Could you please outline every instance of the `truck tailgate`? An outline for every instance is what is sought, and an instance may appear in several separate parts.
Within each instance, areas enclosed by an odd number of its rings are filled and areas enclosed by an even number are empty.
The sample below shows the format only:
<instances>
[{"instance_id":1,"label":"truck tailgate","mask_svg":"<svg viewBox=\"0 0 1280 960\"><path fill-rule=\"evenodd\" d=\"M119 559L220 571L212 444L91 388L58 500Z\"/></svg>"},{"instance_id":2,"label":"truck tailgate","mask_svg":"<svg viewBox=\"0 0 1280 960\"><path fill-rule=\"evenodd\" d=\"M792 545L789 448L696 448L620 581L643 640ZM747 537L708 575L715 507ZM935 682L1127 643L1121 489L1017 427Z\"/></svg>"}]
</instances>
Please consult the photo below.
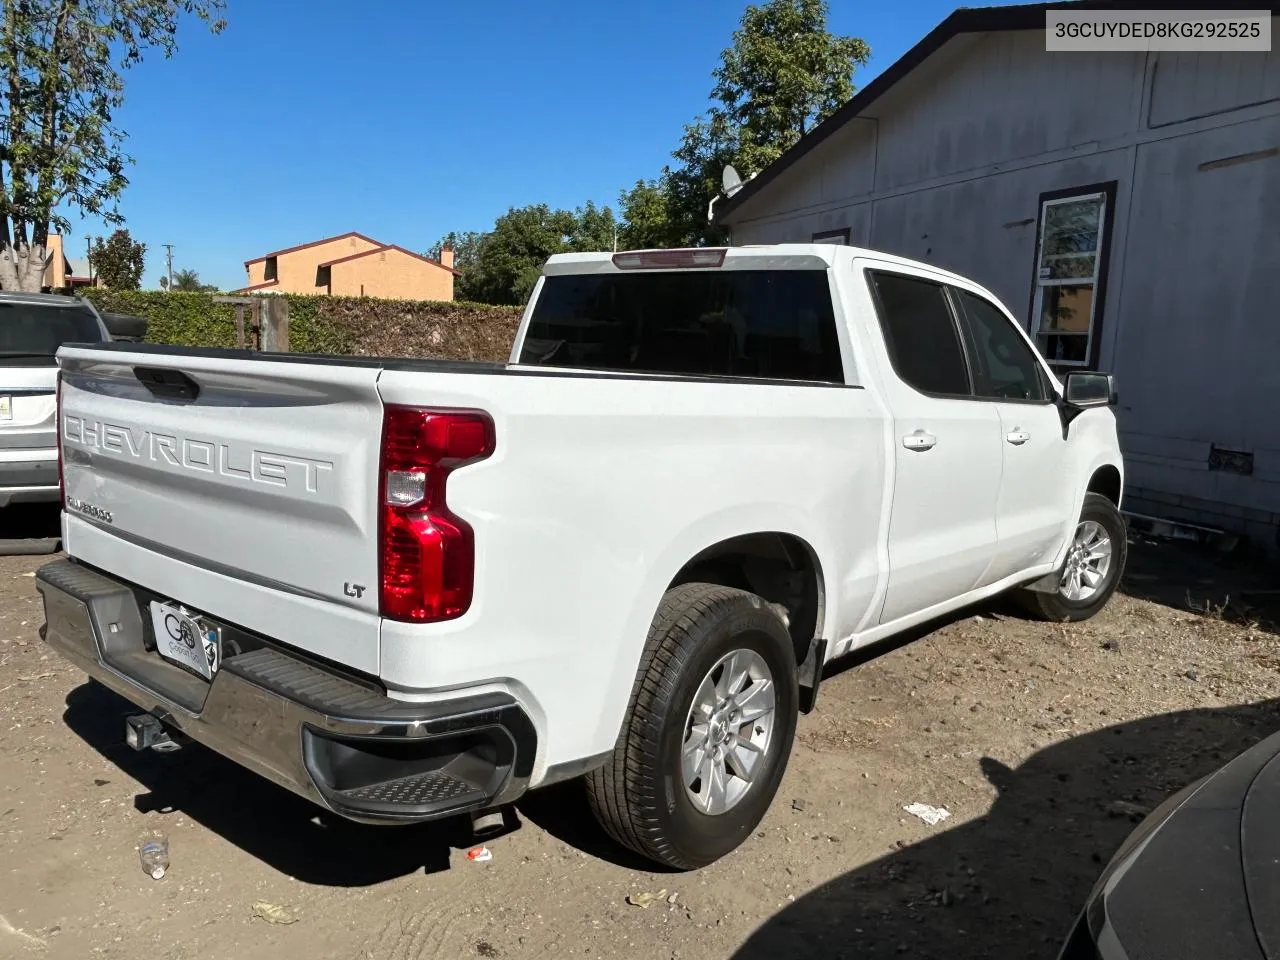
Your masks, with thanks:
<instances>
[{"instance_id":1,"label":"truck tailgate","mask_svg":"<svg viewBox=\"0 0 1280 960\"><path fill-rule=\"evenodd\" d=\"M149 572L153 582L140 584L194 608L211 601L225 608L199 610L252 629L274 628L279 639L375 673L378 659L377 476L382 407L377 390L378 365L283 361L156 350L64 348L59 355L62 371L60 429L63 452L69 552L92 564L136 549L149 556L128 568ZM314 635L316 606L345 614L328 622L344 625L345 637Z\"/></svg>"}]
</instances>

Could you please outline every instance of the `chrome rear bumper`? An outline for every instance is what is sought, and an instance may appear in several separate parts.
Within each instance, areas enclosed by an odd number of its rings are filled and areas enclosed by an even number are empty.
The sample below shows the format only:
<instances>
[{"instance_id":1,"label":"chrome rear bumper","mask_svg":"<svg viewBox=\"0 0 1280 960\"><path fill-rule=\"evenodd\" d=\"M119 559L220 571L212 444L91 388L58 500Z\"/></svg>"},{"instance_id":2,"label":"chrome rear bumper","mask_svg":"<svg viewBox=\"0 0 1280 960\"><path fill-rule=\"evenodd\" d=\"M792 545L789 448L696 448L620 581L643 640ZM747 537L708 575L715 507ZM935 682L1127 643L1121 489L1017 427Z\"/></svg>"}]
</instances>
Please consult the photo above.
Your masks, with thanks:
<instances>
[{"instance_id":1,"label":"chrome rear bumper","mask_svg":"<svg viewBox=\"0 0 1280 960\"><path fill-rule=\"evenodd\" d=\"M373 823L418 822L490 807L516 799L526 788L537 744L534 726L518 703L504 694L484 693L430 704L391 700L371 681L361 682L227 624L222 629L237 636L244 651L225 657L211 684L156 655L144 607L146 592L69 559L51 562L37 571L36 584L44 599L46 622L40 633L49 645L111 690L190 737L278 784L350 819Z\"/></svg>"}]
</instances>

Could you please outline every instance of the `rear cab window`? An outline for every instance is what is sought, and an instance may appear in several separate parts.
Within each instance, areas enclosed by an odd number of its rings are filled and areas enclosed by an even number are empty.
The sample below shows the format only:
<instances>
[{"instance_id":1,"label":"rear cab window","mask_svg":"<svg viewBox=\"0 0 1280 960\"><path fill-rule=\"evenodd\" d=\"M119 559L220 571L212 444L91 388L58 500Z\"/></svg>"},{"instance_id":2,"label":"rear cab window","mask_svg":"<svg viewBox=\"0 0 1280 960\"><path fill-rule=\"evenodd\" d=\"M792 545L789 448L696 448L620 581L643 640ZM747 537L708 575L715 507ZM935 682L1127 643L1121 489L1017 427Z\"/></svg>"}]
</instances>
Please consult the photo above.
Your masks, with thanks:
<instances>
[{"instance_id":1,"label":"rear cab window","mask_svg":"<svg viewBox=\"0 0 1280 960\"><path fill-rule=\"evenodd\" d=\"M97 318L90 310L71 301L65 305L28 301L0 299L0 364L53 365L56 351L65 343L99 343L103 338Z\"/></svg>"},{"instance_id":2,"label":"rear cab window","mask_svg":"<svg viewBox=\"0 0 1280 960\"><path fill-rule=\"evenodd\" d=\"M733 269L665 270L585 274L556 274L545 276L530 318L519 360L520 364L580 369L705 377L750 378L844 384L844 373L827 269L772 270Z\"/></svg>"}]
</instances>

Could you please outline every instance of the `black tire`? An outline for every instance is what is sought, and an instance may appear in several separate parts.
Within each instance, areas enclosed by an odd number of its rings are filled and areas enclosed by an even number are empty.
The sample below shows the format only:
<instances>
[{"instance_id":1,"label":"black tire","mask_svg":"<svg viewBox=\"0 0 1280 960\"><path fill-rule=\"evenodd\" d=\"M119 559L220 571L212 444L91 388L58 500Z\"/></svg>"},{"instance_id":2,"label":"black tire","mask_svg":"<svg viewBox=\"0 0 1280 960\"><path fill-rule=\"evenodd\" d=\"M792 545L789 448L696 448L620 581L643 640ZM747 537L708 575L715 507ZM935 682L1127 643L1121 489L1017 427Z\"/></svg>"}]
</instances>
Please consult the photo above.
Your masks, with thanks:
<instances>
[{"instance_id":1,"label":"black tire","mask_svg":"<svg viewBox=\"0 0 1280 960\"><path fill-rule=\"evenodd\" d=\"M1089 599L1078 601L1070 600L1058 592L1048 593L1026 590L1018 591L1020 601L1029 614L1039 619L1056 622L1077 622L1090 619L1104 608L1119 585L1127 559L1127 526L1116 505L1101 494L1087 493L1079 522L1094 521L1104 528L1112 544L1111 563L1101 589Z\"/></svg>"},{"instance_id":2,"label":"black tire","mask_svg":"<svg viewBox=\"0 0 1280 960\"><path fill-rule=\"evenodd\" d=\"M663 865L682 870L694 869L715 861L740 845L757 826L778 790L793 743L798 713L797 673L793 643L784 624L764 600L746 591L705 583L687 583L666 592L651 626L622 728L611 760L587 776L588 797L595 817L610 836L624 846ZM759 653L772 674L775 696L774 729L747 793L725 812L710 816L697 809L686 793L681 768L681 747L686 721L698 686L721 658L737 648Z\"/></svg>"}]
</instances>

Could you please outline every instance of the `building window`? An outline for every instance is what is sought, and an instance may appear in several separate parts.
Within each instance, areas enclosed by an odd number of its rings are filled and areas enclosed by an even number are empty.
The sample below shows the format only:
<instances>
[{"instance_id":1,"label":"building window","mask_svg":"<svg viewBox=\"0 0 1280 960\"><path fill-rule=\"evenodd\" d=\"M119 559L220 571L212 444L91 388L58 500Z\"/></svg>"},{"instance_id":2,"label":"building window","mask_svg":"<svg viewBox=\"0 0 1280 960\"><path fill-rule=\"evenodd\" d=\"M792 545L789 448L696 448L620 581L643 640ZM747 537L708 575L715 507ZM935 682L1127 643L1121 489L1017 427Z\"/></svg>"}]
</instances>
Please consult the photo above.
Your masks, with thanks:
<instances>
[{"instance_id":1,"label":"building window","mask_svg":"<svg viewBox=\"0 0 1280 960\"><path fill-rule=\"evenodd\" d=\"M274 256L266 258L264 266L264 281L274 281L278 279L277 264L277 258Z\"/></svg>"},{"instance_id":2,"label":"building window","mask_svg":"<svg viewBox=\"0 0 1280 960\"><path fill-rule=\"evenodd\" d=\"M849 245L849 240L850 232L848 228L843 229L814 233L810 242L840 245Z\"/></svg>"},{"instance_id":3,"label":"building window","mask_svg":"<svg viewBox=\"0 0 1280 960\"><path fill-rule=\"evenodd\" d=\"M1041 195L1032 304L1031 331L1043 355L1053 366L1070 367L1097 366L1108 248L1115 198L1114 183Z\"/></svg>"}]
</instances>

